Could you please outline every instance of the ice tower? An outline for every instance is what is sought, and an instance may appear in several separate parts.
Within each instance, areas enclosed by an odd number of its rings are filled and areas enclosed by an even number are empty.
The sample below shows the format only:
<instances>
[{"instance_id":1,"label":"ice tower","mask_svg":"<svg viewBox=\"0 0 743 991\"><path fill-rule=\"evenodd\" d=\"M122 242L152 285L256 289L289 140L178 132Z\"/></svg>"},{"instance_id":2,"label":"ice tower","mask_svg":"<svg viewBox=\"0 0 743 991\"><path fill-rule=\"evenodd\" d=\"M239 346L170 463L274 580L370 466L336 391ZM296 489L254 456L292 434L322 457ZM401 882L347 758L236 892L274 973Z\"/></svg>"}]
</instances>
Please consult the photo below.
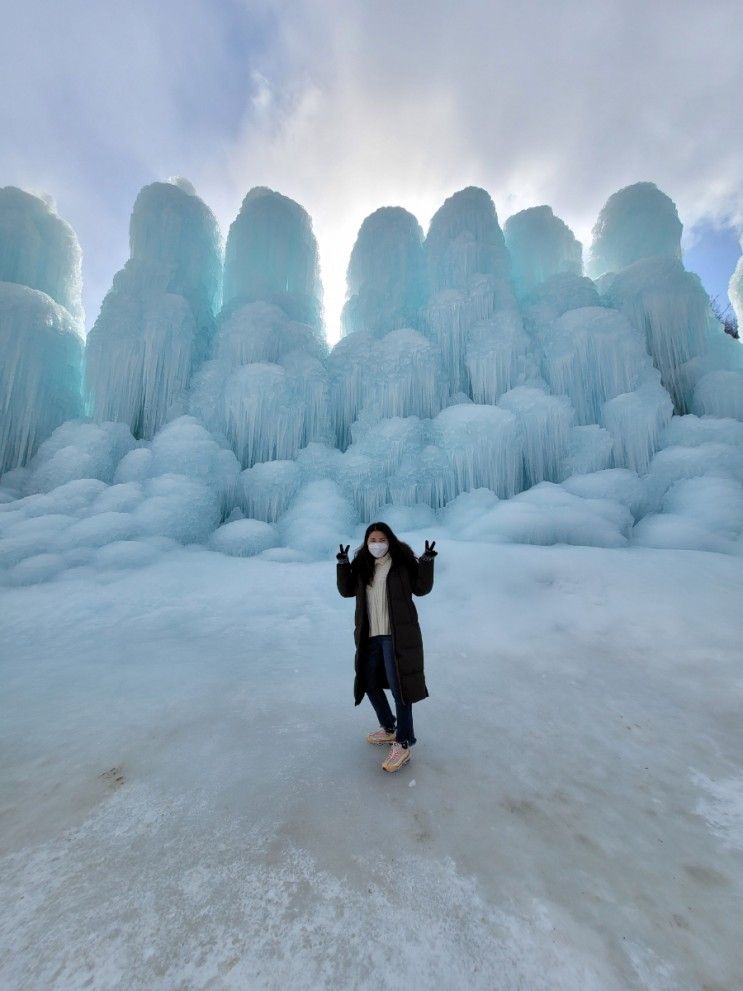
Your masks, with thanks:
<instances>
[{"instance_id":1,"label":"ice tower","mask_svg":"<svg viewBox=\"0 0 743 991\"><path fill-rule=\"evenodd\" d=\"M90 408L96 419L126 422L136 437L151 438L166 421L184 410L185 392L193 371L204 360L212 337L221 288L221 256L220 237L215 217L184 179L144 186L135 202L130 224L130 259L116 277L87 340L85 381Z\"/></svg>"},{"instance_id":2,"label":"ice tower","mask_svg":"<svg viewBox=\"0 0 743 991\"><path fill-rule=\"evenodd\" d=\"M75 233L69 225L57 215L51 203L14 187L0 188L0 402L0 472L23 465L58 425L81 414L82 329L81 282L81 252Z\"/></svg>"},{"instance_id":3,"label":"ice tower","mask_svg":"<svg viewBox=\"0 0 743 991\"><path fill-rule=\"evenodd\" d=\"M260 186L248 192L229 232L225 257L224 302L211 348L210 359L195 378L189 408L214 432L230 444L245 469L262 462L291 459L309 442L331 440L327 376L324 364L327 349L322 330L322 308L317 245L308 213L297 203L272 190Z\"/></svg>"},{"instance_id":4,"label":"ice tower","mask_svg":"<svg viewBox=\"0 0 743 991\"><path fill-rule=\"evenodd\" d=\"M504 227L505 242L512 261L514 286L521 298L552 276L562 273L582 274L582 247L566 224L554 214L550 206L539 206L524 210L510 217Z\"/></svg>"},{"instance_id":5,"label":"ice tower","mask_svg":"<svg viewBox=\"0 0 743 991\"><path fill-rule=\"evenodd\" d=\"M643 335L662 382L671 395L677 413L712 412L699 397L705 390L702 380L709 374L740 360L732 343L721 339L718 325L710 311L709 300L698 277L684 269L681 260L681 225L674 202L651 183L637 183L613 194L602 209L594 229L589 266L607 305L620 309ZM724 387L725 399L714 406L717 415L735 415L735 383Z\"/></svg>"},{"instance_id":6,"label":"ice tower","mask_svg":"<svg viewBox=\"0 0 743 991\"><path fill-rule=\"evenodd\" d=\"M244 304L258 301L277 305L291 319L311 326L320 334L322 326L322 299L317 246L309 216L298 203L266 187L255 187L245 196L239 214L231 226L226 245L224 275L224 307L229 312Z\"/></svg>"},{"instance_id":7,"label":"ice tower","mask_svg":"<svg viewBox=\"0 0 743 991\"><path fill-rule=\"evenodd\" d=\"M364 220L352 251L347 273L347 300L342 313L343 334L362 332L378 337L401 327L416 327L425 289L422 242L423 236L419 223L413 215L399 207L382 207Z\"/></svg>"},{"instance_id":8,"label":"ice tower","mask_svg":"<svg viewBox=\"0 0 743 991\"><path fill-rule=\"evenodd\" d=\"M640 260L652 257L664 257L680 261L682 225L673 201L652 182L640 182L624 188L611 195L602 209L593 230L593 239L587 267L589 275L595 280L608 272L616 272Z\"/></svg>"},{"instance_id":9,"label":"ice tower","mask_svg":"<svg viewBox=\"0 0 743 991\"><path fill-rule=\"evenodd\" d=\"M451 393L469 393L469 380L466 358L466 351L469 332L477 324L490 319L495 313L512 310L515 306L511 277L511 264L493 202L486 190L475 187L467 187L448 198L432 219L425 243L425 252L429 286L429 293L423 318L427 331L440 346L449 375Z\"/></svg>"}]
</instances>

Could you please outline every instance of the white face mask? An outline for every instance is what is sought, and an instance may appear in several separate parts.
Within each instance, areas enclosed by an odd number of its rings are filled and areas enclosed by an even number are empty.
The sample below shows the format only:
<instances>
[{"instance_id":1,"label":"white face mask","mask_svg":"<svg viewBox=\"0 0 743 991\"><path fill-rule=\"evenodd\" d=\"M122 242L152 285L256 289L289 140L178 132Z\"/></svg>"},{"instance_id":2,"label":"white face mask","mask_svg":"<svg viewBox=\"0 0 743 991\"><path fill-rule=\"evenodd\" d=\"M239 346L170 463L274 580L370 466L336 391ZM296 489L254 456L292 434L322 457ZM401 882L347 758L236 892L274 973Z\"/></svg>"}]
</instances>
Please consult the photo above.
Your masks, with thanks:
<instances>
[{"instance_id":1,"label":"white face mask","mask_svg":"<svg viewBox=\"0 0 743 991\"><path fill-rule=\"evenodd\" d=\"M386 542L369 542L367 545L370 553L376 558L380 558L386 554L389 548L389 544Z\"/></svg>"}]
</instances>

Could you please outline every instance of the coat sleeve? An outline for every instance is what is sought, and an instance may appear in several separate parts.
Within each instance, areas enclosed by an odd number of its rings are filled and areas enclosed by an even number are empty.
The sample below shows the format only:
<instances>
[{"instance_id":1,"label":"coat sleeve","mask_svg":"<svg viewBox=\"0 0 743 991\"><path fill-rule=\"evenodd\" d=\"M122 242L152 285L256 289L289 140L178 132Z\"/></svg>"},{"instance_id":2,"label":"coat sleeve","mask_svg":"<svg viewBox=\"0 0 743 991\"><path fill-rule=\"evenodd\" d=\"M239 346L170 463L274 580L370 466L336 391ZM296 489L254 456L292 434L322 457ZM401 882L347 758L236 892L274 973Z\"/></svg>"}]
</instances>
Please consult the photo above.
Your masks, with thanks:
<instances>
[{"instance_id":1,"label":"coat sleeve","mask_svg":"<svg viewBox=\"0 0 743 991\"><path fill-rule=\"evenodd\" d=\"M434 557L427 557L425 555L417 559L415 571L411 574L411 588L414 595L421 596L428 594L433 589L434 571Z\"/></svg>"},{"instance_id":2,"label":"coat sleeve","mask_svg":"<svg viewBox=\"0 0 743 991\"><path fill-rule=\"evenodd\" d=\"M341 596L347 598L355 597L356 593L355 583L350 562L346 561L337 563L337 584L338 590Z\"/></svg>"}]
</instances>

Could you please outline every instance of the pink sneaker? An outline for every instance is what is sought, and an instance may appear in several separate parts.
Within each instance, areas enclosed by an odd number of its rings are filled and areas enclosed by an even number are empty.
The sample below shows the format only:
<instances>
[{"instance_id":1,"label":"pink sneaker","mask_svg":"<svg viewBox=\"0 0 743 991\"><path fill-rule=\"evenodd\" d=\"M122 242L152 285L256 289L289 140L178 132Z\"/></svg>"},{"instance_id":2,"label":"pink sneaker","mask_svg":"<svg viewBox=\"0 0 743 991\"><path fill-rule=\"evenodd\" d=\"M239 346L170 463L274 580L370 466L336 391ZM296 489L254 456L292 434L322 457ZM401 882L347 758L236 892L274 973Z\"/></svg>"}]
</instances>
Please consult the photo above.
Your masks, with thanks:
<instances>
[{"instance_id":1,"label":"pink sneaker","mask_svg":"<svg viewBox=\"0 0 743 991\"><path fill-rule=\"evenodd\" d=\"M379 730L372 732L367 735L367 741L372 744L379 744L392 743L395 739L395 731L389 732L385 728L380 728Z\"/></svg>"},{"instance_id":2,"label":"pink sneaker","mask_svg":"<svg viewBox=\"0 0 743 991\"><path fill-rule=\"evenodd\" d=\"M409 761L411 757L410 748L406 748L394 741L391 745L389 753L382 765L383 769L390 772L396 771Z\"/></svg>"}]
</instances>

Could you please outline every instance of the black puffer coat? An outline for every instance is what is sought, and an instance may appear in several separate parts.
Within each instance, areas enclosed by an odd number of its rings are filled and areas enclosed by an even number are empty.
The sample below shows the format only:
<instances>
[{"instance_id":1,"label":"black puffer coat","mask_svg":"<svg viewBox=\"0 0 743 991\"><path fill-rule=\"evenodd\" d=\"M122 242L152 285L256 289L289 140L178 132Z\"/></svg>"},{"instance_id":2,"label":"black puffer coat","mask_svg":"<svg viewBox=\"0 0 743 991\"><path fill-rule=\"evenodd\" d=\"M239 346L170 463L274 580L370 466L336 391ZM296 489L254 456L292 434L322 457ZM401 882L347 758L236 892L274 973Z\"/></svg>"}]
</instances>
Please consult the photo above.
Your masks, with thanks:
<instances>
[{"instance_id":1,"label":"black puffer coat","mask_svg":"<svg viewBox=\"0 0 743 991\"><path fill-rule=\"evenodd\" d=\"M411 568L393 561L387 576L388 611L402 698L405 703L413 703L428 697L424 674L424 660L422 639L416 608L411 595L427 595L433 587L434 558L423 555ZM354 638L356 647L355 662L354 700L356 705L360 704L366 692L364 681L364 652L368 644L369 628L366 591L361 575L354 576L351 563L346 561L337 563L337 586L342 597L356 597ZM389 687L384 679L383 687Z\"/></svg>"}]
</instances>

